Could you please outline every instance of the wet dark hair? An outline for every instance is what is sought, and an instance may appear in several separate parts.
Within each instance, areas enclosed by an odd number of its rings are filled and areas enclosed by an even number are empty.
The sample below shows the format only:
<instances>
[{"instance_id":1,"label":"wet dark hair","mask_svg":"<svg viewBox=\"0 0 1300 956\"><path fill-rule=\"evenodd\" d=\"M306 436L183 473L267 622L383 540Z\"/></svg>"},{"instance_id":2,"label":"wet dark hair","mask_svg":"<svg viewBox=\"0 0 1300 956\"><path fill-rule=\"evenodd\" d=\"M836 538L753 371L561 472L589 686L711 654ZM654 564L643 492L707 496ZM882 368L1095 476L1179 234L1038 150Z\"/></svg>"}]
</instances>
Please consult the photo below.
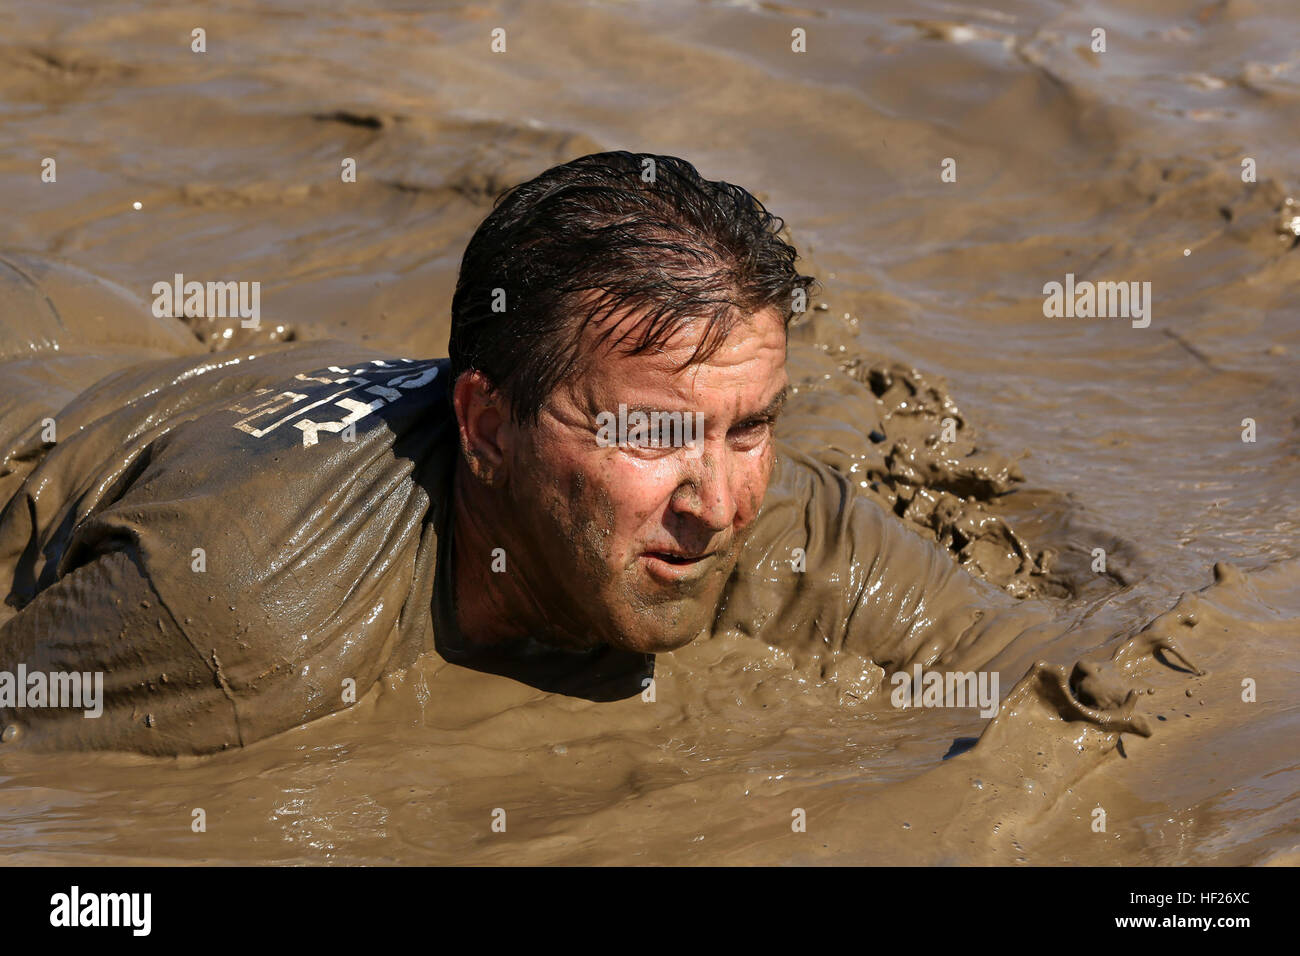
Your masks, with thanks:
<instances>
[{"instance_id":1,"label":"wet dark hair","mask_svg":"<svg viewBox=\"0 0 1300 956\"><path fill-rule=\"evenodd\" d=\"M585 367L577 349L584 326L629 307L646 313L613 344L632 355L662 346L686 318L706 322L700 343L683 367L712 356L740 317L775 305L789 324L797 288L811 296L814 279L796 271L797 251L778 235L784 224L747 191L728 182L704 180L691 164L676 157L619 151L589 155L555 167L501 194L465 249L453 301L449 352L453 382L466 370L477 369L505 396L515 421L536 423L542 404L559 382ZM616 322L600 338L608 338Z\"/></svg>"}]
</instances>

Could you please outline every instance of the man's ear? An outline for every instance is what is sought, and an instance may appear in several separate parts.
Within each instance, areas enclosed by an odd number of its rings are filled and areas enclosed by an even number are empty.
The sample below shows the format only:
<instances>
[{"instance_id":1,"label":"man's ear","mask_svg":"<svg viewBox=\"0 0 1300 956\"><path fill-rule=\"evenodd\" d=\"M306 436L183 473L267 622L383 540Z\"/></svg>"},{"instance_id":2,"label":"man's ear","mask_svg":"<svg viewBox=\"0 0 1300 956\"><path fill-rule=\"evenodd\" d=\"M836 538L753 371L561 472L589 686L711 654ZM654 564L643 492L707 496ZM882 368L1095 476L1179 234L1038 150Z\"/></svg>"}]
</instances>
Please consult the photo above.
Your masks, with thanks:
<instances>
[{"instance_id":1,"label":"man's ear","mask_svg":"<svg viewBox=\"0 0 1300 956\"><path fill-rule=\"evenodd\" d=\"M505 462L504 443L509 420L504 398L480 370L468 370L460 375L453 388L453 404L458 423L461 448L471 472L481 481L489 485L496 485L505 475Z\"/></svg>"}]
</instances>

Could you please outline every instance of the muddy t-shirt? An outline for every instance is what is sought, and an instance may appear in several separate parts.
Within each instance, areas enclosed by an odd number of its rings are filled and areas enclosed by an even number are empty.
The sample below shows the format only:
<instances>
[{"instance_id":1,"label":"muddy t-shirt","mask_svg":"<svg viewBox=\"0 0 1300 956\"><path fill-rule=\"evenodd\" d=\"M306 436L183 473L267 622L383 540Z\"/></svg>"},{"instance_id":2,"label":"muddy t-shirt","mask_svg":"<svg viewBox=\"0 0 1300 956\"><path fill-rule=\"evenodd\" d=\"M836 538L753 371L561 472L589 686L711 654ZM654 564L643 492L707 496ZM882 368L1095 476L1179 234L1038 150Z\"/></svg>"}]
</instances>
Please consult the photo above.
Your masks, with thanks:
<instances>
[{"instance_id":1,"label":"muddy t-shirt","mask_svg":"<svg viewBox=\"0 0 1300 956\"><path fill-rule=\"evenodd\" d=\"M10 584L0 628L0 671L104 673L103 715L85 720L81 710L23 710L0 706L0 718L42 746L193 753L246 744L343 708L363 696L386 670L404 666L434 646L433 626L455 626L448 561L437 575L457 447L446 360L411 360L332 342L151 361L120 370L80 394L57 414L54 444L3 449L7 481L18 487L0 515L0 580ZM983 616L1011 599L965 574L944 553L853 490L827 449L805 435L802 443L781 443L771 486L719 608L715 626L823 654L854 657L885 670L921 663L983 664L1032 623L1023 614ZM853 422L854 407L818 409Z\"/></svg>"},{"instance_id":2,"label":"muddy t-shirt","mask_svg":"<svg viewBox=\"0 0 1300 956\"><path fill-rule=\"evenodd\" d=\"M0 638L0 671L104 672L104 713L94 720L79 711L3 712L29 736L50 736L58 746L141 750L162 753L209 751L256 740L339 709L364 695L385 669L403 665L432 645L431 608L438 527L444 521L456 444L444 360L411 360L335 343L321 343L143 363L108 377L73 400L55 419L57 441L40 455L8 448L8 470L31 468L0 516L0 571L9 587Z\"/></svg>"},{"instance_id":3,"label":"muddy t-shirt","mask_svg":"<svg viewBox=\"0 0 1300 956\"><path fill-rule=\"evenodd\" d=\"M780 450L764 502L720 605L713 631L734 631L848 667L868 665L863 689L869 691L885 672L921 666L966 669L988 667L1014 644L1020 648L1061 628L1048 608L1018 601L959 567L941 548L917 535L874 501L855 492L850 476L789 443L778 443ZM824 458L832 458L839 453L827 447Z\"/></svg>"}]
</instances>

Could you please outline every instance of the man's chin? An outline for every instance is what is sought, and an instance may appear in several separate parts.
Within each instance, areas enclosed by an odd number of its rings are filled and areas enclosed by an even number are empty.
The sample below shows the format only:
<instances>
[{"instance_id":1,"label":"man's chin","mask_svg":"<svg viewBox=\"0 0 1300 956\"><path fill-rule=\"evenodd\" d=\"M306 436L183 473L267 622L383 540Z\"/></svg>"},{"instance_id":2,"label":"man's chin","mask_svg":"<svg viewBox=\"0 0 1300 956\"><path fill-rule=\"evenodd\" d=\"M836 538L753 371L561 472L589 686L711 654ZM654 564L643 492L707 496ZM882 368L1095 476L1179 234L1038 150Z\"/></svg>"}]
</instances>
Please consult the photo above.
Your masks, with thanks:
<instances>
[{"instance_id":1,"label":"man's chin","mask_svg":"<svg viewBox=\"0 0 1300 956\"><path fill-rule=\"evenodd\" d=\"M610 612L594 630L600 643L626 651L647 654L667 653L682 648L708 632L713 623L722 594L722 579L717 578L671 589L677 593L665 595L662 588L640 586L611 597L606 605Z\"/></svg>"},{"instance_id":2,"label":"man's chin","mask_svg":"<svg viewBox=\"0 0 1300 956\"><path fill-rule=\"evenodd\" d=\"M705 633L704 627L689 633L621 635L608 641L609 645L625 651L647 654L658 654L671 652L686 646Z\"/></svg>"}]
</instances>

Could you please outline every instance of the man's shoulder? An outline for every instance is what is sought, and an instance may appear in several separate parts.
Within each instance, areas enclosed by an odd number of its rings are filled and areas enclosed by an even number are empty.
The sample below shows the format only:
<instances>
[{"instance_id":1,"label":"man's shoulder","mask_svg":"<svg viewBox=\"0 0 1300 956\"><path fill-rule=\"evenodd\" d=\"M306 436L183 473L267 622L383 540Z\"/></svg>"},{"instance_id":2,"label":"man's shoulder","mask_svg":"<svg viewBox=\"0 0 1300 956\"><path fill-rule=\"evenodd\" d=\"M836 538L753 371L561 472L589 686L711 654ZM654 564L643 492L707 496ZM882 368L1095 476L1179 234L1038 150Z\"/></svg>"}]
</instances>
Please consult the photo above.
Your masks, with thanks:
<instances>
[{"instance_id":1,"label":"man's shoulder","mask_svg":"<svg viewBox=\"0 0 1300 956\"><path fill-rule=\"evenodd\" d=\"M377 461L400 459L415 463L444 451L455 430L448 385L448 360L348 354L346 347L316 345L222 362L219 367L163 368L128 385L127 392L145 390L140 396L125 395L121 408L104 414L72 437L81 462L120 472L122 459L135 459L131 482L120 484L115 498L122 501L207 500L219 511L268 496L311 496L316 488L355 483ZM50 465L58 466L59 454L52 454Z\"/></svg>"},{"instance_id":2,"label":"man's shoulder","mask_svg":"<svg viewBox=\"0 0 1300 956\"><path fill-rule=\"evenodd\" d=\"M228 399L160 440L137 483L105 515L105 521L134 526L145 564L160 595L197 613L222 616L221 632L233 634L248 629L290 644L302 634L323 643L353 627L378 634L392 628L436 542L439 510L448 504L451 471L457 447L447 385L447 361L383 358L311 368L260 384ZM206 563L200 588L191 572L196 547Z\"/></svg>"},{"instance_id":3,"label":"man's shoulder","mask_svg":"<svg viewBox=\"0 0 1300 956\"><path fill-rule=\"evenodd\" d=\"M447 384L447 360L375 356L359 349L314 344L262 354L152 364L110 384L83 404L83 422L66 419L68 436L49 449L0 517L0 568L8 574L12 565L25 600L55 579L57 567L69 568L130 541L154 574L206 562L210 581L227 574L249 586L275 587L286 600L297 585L328 580L348 589L378 555L396 556L418 539L431 505L443 505L456 442Z\"/></svg>"},{"instance_id":4,"label":"man's shoulder","mask_svg":"<svg viewBox=\"0 0 1300 956\"><path fill-rule=\"evenodd\" d=\"M206 428L230 427L243 445L264 443L309 448L333 437L343 443L355 442L358 435L383 427L397 432L415 415L430 429L444 423L451 410L447 359L386 358L366 360L302 369L245 389L229 401L221 403L205 416Z\"/></svg>"},{"instance_id":5,"label":"man's shoulder","mask_svg":"<svg viewBox=\"0 0 1300 956\"><path fill-rule=\"evenodd\" d=\"M330 527L353 522L352 512L368 516L370 525L403 520L401 502L424 505L441 497L444 476L456 446L445 359L384 358L300 368L280 362L282 374L263 376L224 393L157 436L143 453L149 461L112 507L117 510L147 509L155 526L177 523L169 514L199 526L215 515L261 533L250 542L248 558L273 562L289 542L329 535Z\"/></svg>"},{"instance_id":6,"label":"man's shoulder","mask_svg":"<svg viewBox=\"0 0 1300 956\"><path fill-rule=\"evenodd\" d=\"M328 340L319 342L284 344L238 351L144 361L123 368L85 389L59 413L60 430L72 433L113 415L141 418L151 424L165 424L169 419L191 417L197 412L206 412L270 390L316 392L351 375L354 389L383 383L386 378L399 378L409 385L409 371L448 366L448 359L412 359ZM438 375L428 375L425 382L432 382Z\"/></svg>"}]
</instances>

